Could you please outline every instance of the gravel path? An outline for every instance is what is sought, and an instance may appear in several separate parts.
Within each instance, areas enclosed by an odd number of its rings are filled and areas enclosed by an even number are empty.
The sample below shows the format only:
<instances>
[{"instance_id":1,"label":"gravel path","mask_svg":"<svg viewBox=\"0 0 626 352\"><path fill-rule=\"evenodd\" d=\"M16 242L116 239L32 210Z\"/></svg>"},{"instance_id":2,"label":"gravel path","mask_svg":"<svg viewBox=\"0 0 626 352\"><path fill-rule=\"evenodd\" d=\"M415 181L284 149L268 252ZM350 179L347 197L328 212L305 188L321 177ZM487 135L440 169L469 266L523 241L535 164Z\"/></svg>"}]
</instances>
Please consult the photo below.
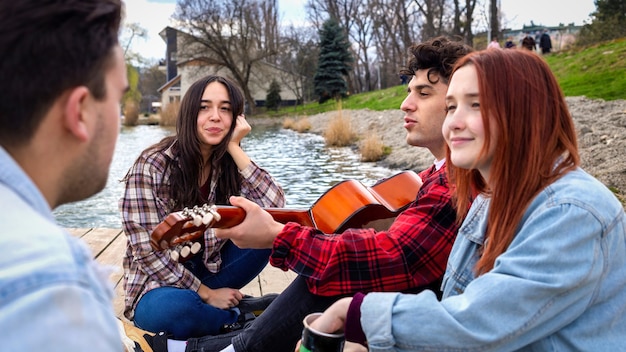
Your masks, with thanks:
<instances>
[{"instance_id":1,"label":"gravel path","mask_svg":"<svg viewBox=\"0 0 626 352\"><path fill-rule=\"evenodd\" d=\"M582 167L618 194L624 203L626 196L626 100L607 101L591 99L584 97L568 97L566 99L576 125L579 138L579 148L582 160ZM377 134L382 140L384 145L391 147L391 153L378 163L383 166L392 168L422 170L431 165L433 157L426 149L411 147L406 144L404 139L406 132L403 127L403 113L399 110L372 111L367 109L361 110L344 110L342 115L350 117L352 128L359 136L364 136L371 132ZM330 119L338 112L328 112L307 117L312 125L311 132L322 134Z\"/></svg>"}]
</instances>

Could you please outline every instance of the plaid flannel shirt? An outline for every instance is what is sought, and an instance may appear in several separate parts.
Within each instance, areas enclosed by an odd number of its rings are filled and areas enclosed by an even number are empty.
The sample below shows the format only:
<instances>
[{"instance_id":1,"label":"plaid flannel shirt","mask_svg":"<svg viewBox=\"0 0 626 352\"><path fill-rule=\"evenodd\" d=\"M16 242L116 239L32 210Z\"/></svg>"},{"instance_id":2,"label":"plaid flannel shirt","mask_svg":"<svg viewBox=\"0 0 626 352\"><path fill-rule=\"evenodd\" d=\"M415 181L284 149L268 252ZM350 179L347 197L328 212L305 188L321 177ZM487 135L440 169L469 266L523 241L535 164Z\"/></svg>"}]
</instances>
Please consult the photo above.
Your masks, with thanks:
<instances>
[{"instance_id":1,"label":"plaid flannel shirt","mask_svg":"<svg viewBox=\"0 0 626 352\"><path fill-rule=\"evenodd\" d=\"M168 159L176 163L171 146L162 152L141 156L131 168L125 180L126 184L125 192L119 203L125 233L127 237L127 249L123 260L125 299L125 316L132 320L137 302L147 292L152 289L165 286L172 286L197 291L201 281L181 264L170 259L169 250L155 252L150 245L150 233L167 215L173 211L169 197L169 185L170 169L165 169ZM252 162L246 169L240 171L242 182L240 195L247 198L263 207L283 207L285 202L284 192L269 173ZM224 241L215 237L212 230L208 229L204 236L204 263L211 272L219 271L221 261L220 250ZM207 203L214 203L216 181L220 174L220 170L214 170L211 176L211 186Z\"/></svg>"},{"instance_id":2,"label":"plaid flannel shirt","mask_svg":"<svg viewBox=\"0 0 626 352\"><path fill-rule=\"evenodd\" d=\"M420 173L423 183L413 203L404 211L400 213L387 231L376 232L372 229L349 229L340 234L324 234L318 230L293 223L288 223L274 241L272 253L270 259L271 264L284 270L290 269L307 278L308 287L312 293L325 296L344 295L360 292L385 291L418 291L427 287L439 289L449 256L458 228L455 211L452 202L444 165L438 170L433 167Z\"/></svg>"}]
</instances>

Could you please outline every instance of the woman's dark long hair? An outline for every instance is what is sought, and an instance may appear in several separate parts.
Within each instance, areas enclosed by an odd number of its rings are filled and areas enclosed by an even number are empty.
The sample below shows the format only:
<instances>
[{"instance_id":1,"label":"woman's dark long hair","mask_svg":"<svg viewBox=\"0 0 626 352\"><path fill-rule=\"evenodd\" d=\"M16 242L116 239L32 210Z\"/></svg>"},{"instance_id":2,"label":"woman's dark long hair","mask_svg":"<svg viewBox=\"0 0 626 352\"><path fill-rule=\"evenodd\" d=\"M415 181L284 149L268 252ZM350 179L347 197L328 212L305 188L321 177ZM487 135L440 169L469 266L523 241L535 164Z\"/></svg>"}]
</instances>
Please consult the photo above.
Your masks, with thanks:
<instances>
[{"instance_id":1,"label":"woman's dark long hair","mask_svg":"<svg viewBox=\"0 0 626 352\"><path fill-rule=\"evenodd\" d=\"M145 153L161 152L174 144L172 149L179 163L169 161L167 167L171 169L169 185L170 200L174 206L173 210L178 210L195 205L201 205L207 201L202 197L198 183L204 165L204 161L201 154L197 128L197 120L201 105L202 96L207 85L213 82L218 82L224 85L228 92L232 109L232 123L226 136L219 144L213 147L208 161L211 165L212 170L221 170L217 180L215 204L228 204L228 197L240 194L241 180L237 166L227 150L227 146L231 138L236 125L237 116L243 113L244 107L244 98L239 88L230 80L221 76L209 75L193 83L184 95L177 117L176 135L165 138L155 145L147 149Z\"/></svg>"}]
</instances>

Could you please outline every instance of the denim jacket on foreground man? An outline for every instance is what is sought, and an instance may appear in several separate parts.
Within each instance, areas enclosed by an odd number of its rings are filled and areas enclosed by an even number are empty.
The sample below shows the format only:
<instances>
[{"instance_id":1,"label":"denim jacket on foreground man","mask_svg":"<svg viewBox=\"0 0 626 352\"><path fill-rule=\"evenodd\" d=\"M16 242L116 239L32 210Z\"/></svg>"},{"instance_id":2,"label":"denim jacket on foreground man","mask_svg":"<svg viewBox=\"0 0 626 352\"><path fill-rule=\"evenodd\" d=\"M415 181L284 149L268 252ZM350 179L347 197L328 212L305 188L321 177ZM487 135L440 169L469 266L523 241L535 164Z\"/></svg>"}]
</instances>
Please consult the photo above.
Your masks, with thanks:
<instances>
[{"instance_id":1,"label":"denim jacket on foreground man","mask_svg":"<svg viewBox=\"0 0 626 352\"><path fill-rule=\"evenodd\" d=\"M0 284L0 348L3 352L42 351L76 352L81 351L99 352L122 351L121 339L112 305L113 290L107 276L98 265L86 245L57 225L49 206L36 186L4 150L0 147Z\"/></svg>"},{"instance_id":2,"label":"denim jacket on foreground man","mask_svg":"<svg viewBox=\"0 0 626 352\"><path fill-rule=\"evenodd\" d=\"M459 232L450 256L443 286L444 298L440 303L431 291L417 295L402 295L395 293L379 293L366 295L361 305L361 323L371 351L411 350L448 351L626 351L626 221L622 205L606 187L580 169L567 174L543 190L530 204L508 249L498 257L492 270L476 278L473 271L484 236L490 199L480 196L475 200Z\"/></svg>"}]
</instances>

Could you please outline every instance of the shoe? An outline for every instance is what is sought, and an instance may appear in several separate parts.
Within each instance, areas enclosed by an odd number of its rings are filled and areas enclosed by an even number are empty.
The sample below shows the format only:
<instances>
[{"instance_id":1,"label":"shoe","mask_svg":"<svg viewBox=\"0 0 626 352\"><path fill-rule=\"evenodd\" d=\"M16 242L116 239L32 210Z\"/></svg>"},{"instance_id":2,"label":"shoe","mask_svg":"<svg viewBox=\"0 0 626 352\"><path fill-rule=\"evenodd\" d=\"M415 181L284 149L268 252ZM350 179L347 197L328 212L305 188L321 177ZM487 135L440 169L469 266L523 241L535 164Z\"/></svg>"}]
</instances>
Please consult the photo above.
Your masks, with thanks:
<instances>
[{"instance_id":1,"label":"shoe","mask_svg":"<svg viewBox=\"0 0 626 352\"><path fill-rule=\"evenodd\" d=\"M260 297L244 296L237 306L242 312L252 312L255 316L259 316L273 301L279 294L271 293L273 294L267 294Z\"/></svg>"},{"instance_id":2,"label":"shoe","mask_svg":"<svg viewBox=\"0 0 626 352\"><path fill-rule=\"evenodd\" d=\"M160 332L154 335L144 334L144 339L148 342L150 347L151 347L151 351L156 352L167 352L167 340L173 336L164 332Z\"/></svg>"},{"instance_id":3,"label":"shoe","mask_svg":"<svg viewBox=\"0 0 626 352\"><path fill-rule=\"evenodd\" d=\"M219 334L223 334L231 332L248 328L252 323L256 317L252 312L246 312L242 311L238 318L237 322L230 324L226 324L221 327Z\"/></svg>"},{"instance_id":4,"label":"shoe","mask_svg":"<svg viewBox=\"0 0 626 352\"><path fill-rule=\"evenodd\" d=\"M123 325L125 335L131 340L135 343L135 352L154 352L151 346L150 342L155 334L141 329L128 322L124 320L118 319Z\"/></svg>"}]
</instances>

